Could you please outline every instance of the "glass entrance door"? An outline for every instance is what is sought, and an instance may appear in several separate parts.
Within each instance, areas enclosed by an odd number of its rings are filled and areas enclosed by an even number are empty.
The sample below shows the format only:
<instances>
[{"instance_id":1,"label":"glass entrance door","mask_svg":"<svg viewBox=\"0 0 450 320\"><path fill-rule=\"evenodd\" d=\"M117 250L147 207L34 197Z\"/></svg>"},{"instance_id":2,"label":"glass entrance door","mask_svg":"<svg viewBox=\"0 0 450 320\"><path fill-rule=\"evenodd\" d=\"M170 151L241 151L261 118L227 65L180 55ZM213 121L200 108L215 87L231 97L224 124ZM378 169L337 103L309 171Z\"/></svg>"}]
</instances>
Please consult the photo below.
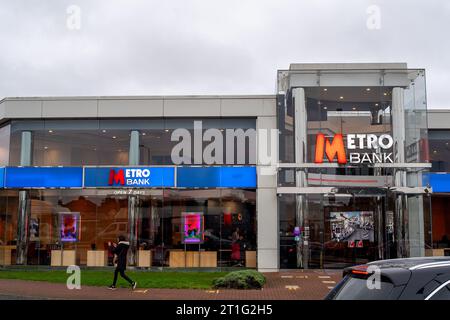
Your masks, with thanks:
<instances>
[{"instance_id":1,"label":"glass entrance door","mask_svg":"<svg viewBox=\"0 0 450 320\"><path fill-rule=\"evenodd\" d=\"M333 196L325 196L323 200L323 246L321 268L341 268L349 265L362 264L379 259L384 255L383 240L383 228L385 212L384 203L384 196L358 196L350 194L340 194Z\"/></svg>"},{"instance_id":2,"label":"glass entrance door","mask_svg":"<svg viewBox=\"0 0 450 320\"><path fill-rule=\"evenodd\" d=\"M393 205L393 201L383 189L371 188L361 189L339 188L339 192L332 194L309 194L297 196L297 206L289 206L288 203L292 203L293 197L286 197L285 206L282 198L280 202L282 215L280 221L280 262L281 268L341 268L352 265L361 264L380 259L395 258L396 253L395 224Z\"/></svg>"}]
</instances>

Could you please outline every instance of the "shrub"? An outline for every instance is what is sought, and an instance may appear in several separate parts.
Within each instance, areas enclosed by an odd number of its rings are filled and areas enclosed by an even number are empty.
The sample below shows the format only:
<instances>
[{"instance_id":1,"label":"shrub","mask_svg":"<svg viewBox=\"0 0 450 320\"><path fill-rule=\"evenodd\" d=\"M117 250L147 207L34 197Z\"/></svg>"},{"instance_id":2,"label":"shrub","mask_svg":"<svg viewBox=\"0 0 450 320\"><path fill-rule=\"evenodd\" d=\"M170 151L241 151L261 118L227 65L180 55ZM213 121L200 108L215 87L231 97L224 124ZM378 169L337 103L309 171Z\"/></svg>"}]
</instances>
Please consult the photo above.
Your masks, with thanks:
<instances>
[{"instance_id":1,"label":"shrub","mask_svg":"<svg viewBox=\"0 0 450 320\"><path fill-rule=\"evenodd\" d=\"M228 274L223 277L215 279L213 283L214 288L222 288L245 289L258 289L262 288L266 281L264 275L254 270L244 270L240 271L235 271Z\"/></svg>"}]
</instances>

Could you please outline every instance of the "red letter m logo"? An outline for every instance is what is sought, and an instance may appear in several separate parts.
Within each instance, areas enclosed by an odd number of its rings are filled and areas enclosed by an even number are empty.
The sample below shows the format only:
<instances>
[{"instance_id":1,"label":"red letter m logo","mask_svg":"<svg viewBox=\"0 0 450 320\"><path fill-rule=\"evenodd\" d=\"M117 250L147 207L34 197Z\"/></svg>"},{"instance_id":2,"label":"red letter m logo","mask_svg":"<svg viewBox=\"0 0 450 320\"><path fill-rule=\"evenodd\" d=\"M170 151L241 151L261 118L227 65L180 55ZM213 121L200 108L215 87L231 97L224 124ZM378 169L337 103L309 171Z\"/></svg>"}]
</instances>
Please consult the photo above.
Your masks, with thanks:
<instances>
[{"instance_id":1,"label":"red letter m logo","mask_svg":"<svg viewBox=\"0 0 450 320\"><path fill-rule=\"evenodd\" d=\"M110 171L109 180L108 184L111 185L115 184L119 184L123 185L125 184L124 173L123 169L121 169L116 173L114 169L111 169Z\"/></svg>"},{"instance_id":2,"label":"red letter m logo","mask_svg":"<svg viewBox=\"0 0 450 320\"><path fill-rule=\"evenodd\" d=\"M315 159L314 162L317 163L323 163L324 152L331 163L336 156L339 164L346 164L347 162L344 146L343 138L342 134L336 134L333 139L332 143L327 139L326 139L324 134L318 133L316 139Z\"/></svg>"}]
</instances>

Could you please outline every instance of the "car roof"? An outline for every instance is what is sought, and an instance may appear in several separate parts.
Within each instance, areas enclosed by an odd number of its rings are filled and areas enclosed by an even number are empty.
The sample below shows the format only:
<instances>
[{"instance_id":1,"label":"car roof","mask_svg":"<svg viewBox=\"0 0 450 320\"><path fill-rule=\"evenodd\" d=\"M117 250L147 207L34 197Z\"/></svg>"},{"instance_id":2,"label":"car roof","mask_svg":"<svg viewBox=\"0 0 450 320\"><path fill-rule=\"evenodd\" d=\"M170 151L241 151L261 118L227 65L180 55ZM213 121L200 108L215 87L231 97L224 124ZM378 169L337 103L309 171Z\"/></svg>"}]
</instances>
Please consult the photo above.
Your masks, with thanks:
<instances>
[{"instance_id":1,"label":"car roof","mask_svg":"<svg viewBox=\"0 0 450 320\"><path fill-rule=\"evenodd\" d=\"M449 266L450 268L450 256L441 256L437 257L426 257L404 258L394 259L374 261L367 264L368 265L375 265L381 269L398 268L413 270L431 267L434 266L444 266L442 267Z\"/></svg>"}]
</instances>

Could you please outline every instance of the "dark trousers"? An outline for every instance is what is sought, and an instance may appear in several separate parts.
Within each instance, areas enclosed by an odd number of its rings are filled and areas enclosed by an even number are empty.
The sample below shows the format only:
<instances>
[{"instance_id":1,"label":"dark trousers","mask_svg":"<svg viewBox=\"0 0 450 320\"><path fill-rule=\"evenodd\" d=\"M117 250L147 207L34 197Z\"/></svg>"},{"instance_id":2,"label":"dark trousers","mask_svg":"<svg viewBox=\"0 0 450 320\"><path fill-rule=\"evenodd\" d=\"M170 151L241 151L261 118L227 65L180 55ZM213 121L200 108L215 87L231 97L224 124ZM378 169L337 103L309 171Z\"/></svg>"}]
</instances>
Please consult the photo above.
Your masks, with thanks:
<instances>
[{"instance_id":1,"label":"dark trousers","mask_svg":"<svg viewBox=\"0 0 450 320\"><path fill-rule=\"evenodd\" d=\"M125 269L122 269L116 268L114 272L114 275L113 286L115 286L117 281L118 275L120 272L120 276L124 279L131 284L133 283L133 279L132 281L125 273Z\"/></svg>"}]
</instances>

